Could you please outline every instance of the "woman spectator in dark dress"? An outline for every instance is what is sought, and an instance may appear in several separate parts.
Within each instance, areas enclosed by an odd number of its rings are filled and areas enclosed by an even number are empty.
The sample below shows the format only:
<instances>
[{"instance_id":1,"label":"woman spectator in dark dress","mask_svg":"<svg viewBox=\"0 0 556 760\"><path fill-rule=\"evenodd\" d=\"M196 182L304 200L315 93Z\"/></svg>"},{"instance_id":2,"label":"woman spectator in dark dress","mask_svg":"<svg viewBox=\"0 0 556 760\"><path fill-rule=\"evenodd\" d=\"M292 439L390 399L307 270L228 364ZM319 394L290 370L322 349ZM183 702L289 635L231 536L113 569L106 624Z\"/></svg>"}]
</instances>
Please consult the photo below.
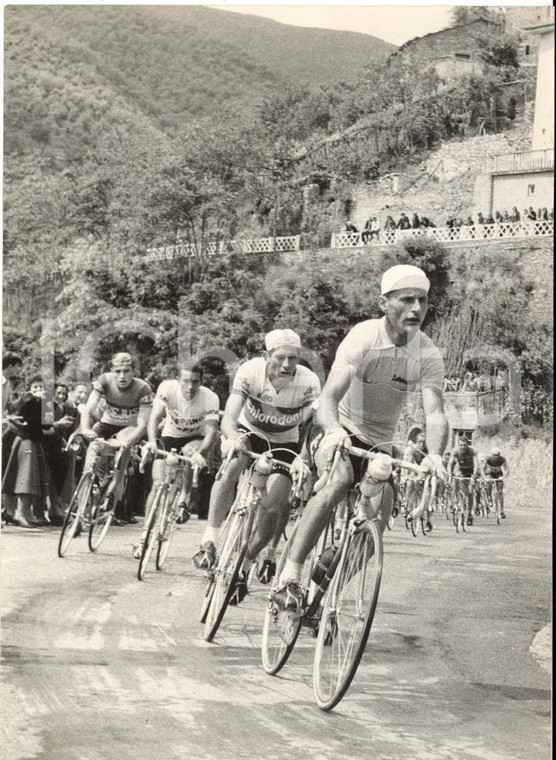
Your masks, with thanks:
<instances>
[{"instance_id":1,"label":"woman spectator in dark dress","mask_svg":"<svg viewBox=\"0 0 556 760\"><path fill-rule=\"evenodd\" d=\"M17 414L21 420L15 423L18 433L14 441L2 483L2 494L6 502L6 521L20 527L29 528L45 523L44 517L48 487L48 476L43 448L43 427L42 402L44 396L42 378L38 375L30 381L30 391L23 396L17 406Z\"/></svg>"}]
</instances>

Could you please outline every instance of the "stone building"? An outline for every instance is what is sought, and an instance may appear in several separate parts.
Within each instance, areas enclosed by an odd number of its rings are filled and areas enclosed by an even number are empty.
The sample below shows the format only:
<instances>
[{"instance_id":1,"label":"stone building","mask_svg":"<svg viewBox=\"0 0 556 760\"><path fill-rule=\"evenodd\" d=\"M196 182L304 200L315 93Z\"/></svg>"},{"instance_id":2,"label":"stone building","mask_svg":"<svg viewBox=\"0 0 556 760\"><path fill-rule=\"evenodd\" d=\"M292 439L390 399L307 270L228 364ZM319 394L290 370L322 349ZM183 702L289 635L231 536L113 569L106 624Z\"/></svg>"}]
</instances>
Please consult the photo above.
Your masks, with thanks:
<instances>
[{"instance_id":1,"label":"stone building","mask_svg":"<svg viewBox=\"0 0 556 760\"><path fill-rule=\"evenodd\" d=\"M535 8L537 23L524 30L537 39L537 77L531 150L495 155L487 161L485 171L477 180L475 199L475 207L488 209L490 213L516 206L521 213L526 207L553 209L554 201L554 7Z\"/></svg>"},{"instance_id":2,"label":"stone building","mask_svg":"<svg viewBox=\"0 0 556 760\"><path fill-rule=\"evenodd\" d=\"M496 29L498 25L494 22L483 19L479 19L410 40L403 45L391 55L389 60L394 60L398 57L417 63L421 61L425 68L434 67L438 75L449 81L462 76L480 72L483 68L479 39L487 33Z\"/></svg>"}]
</instances>

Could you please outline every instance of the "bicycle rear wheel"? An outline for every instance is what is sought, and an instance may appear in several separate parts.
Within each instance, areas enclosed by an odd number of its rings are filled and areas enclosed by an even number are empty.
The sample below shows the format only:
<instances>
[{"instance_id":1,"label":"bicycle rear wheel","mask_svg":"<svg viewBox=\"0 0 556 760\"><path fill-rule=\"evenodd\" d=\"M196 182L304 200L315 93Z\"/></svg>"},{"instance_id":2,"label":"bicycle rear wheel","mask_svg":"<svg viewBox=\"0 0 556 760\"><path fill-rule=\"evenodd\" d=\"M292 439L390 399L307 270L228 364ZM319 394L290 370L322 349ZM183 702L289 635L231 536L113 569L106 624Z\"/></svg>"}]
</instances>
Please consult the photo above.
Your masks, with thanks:
<instances>
[{"instance_id":1,"label":"bicycle rear wheel","mask_svg":"<svg viewBox=\"0 0 556 760\"><path fill-rule=\"evenodd\" d=\"M323 609L316 647L313 674L313 683L316 702L320 709L327 711L335 707L345 694L354 676L364 651L373 621L379 594L383 561L383 551L382 536L375 522L368 522L363 529L352 536L347 543L332 581L323 600Z\"/></svg>"},{"instance_id":2,"label":"bicycle rear wheel","mask_svg":"<svg viewBox=\"0 0 556 760\"><path fill-rule=\"evenodd\" d=\"M156 543L159 529L161 509L164 509L164 503L166 490L164 485L160 485L156 492L147 518L148 522L140 559L139 561L137 573L138 580L143 580Z\"/></svg>"},{"instance_id":3,"label":"bicycle rear wheel","mask_svg":"<svg viewBox=\"0 0 556 760\"><path fill-rule=\"evenodd\" d=\"M181 494L181 485L178 483L173 485L167 496L167 506L165 510L164 518L161 524L158 536L158 544L155 562L156 569L161 570L167 557L170 546L174 533L177 528L177 522L178 514L177 507L179 498Z\"/></svg>"},{"instance_id":4,"label":"bicycle rear wheel","mask_svg":"<svg viewBox=\"0 0 556 760\"><path fill-rule=\"evenodd\" d=\"M234 512L225 544L213 570L214 587L210 593L210 599L205 621L204 637L207 642L212 641L222 621L235 587L236 583L245 554L255 515L256 510L252 508L243 509Z\"/></svg>"},{"instance_id":5,"label":"bicycle rear wheel","mask_svg":"<svg viewBox=\"0 0 556 760\"><path fill-rule=\"evenodd\" d=\"M58 544L58 555L61 559L66 553L72 540L81 528L91 496L93 482L91 473L86 473L81 478L74 492L67 512L65 516Z\"/></svg>"}]
</instances>

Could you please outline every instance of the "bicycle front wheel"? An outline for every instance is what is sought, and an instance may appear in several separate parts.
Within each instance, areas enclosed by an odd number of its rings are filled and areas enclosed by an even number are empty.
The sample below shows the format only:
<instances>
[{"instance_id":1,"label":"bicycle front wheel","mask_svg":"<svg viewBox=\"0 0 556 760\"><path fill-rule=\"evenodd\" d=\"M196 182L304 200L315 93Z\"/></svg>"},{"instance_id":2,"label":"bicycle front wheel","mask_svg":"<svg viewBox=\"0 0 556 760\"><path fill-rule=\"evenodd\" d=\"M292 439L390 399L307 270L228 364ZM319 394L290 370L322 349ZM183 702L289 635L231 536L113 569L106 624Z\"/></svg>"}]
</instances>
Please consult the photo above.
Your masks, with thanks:
<instances>
[{"instance_id":1,"label":"bicycle front wheel","mask_svg":"<svg viewBox=\"0 0 556 760\"><path fill-rule=\"evenodd\" d=\"M177 483L177 487L173 487L169 493L167 499L167 505L161 525L158 537L158 544L155 562L156 570L161 570L168 555L169 550L173 535L177 528L177 524L178 512L177 508L179 499L181 492L181 486Z\"/></svg>"},{"instance_id":2,"label":"bicycle front wheel","mask_svg":"<svg viewBox=\"0 0 556 760\"><path fill-rule=\"evenodd\" d=\"M351 537L345 549L332 581L323 600L323 609L316 646L313 675L314 693L318 707L326 712L333 709L346 693L354 676L364 651L373 621L379 594L383 561L383 547L381 534L374 521L366 524L365 528Z\"/></svg>"},{"instance_id":3,"label":"bicycle front wheel","mask_svg":"<svg viewBox=\"0 0 556 760\"><path fill-rule=\"evenodd\" d=\"M88 545L91 552L95 552L99 548L105 537L112 522L114 515L113 508L107 509L107 503L105 499L101 503L94 506L92 511L88 539Z\"/></svg>"},{"instance_id":4,"label":"bicycle front wheel","mask_svg":"<svg viewBox=\"0 0 556 760\"><path fill-rule=\"evenodd\" d=\"M263 626L261 655L263 668L267 674L274 675L278 673L287 661L296 642L301 626L301 616L298 611L284 610L278 607L272 600L273 594L278 590L279 580L287 559L298 528L299 519L293 529L280 557L269 595Z\"/></svg>"},{"instance_id":5,"label":"bicycle front wheel","mask_svg":"<svg viewBox=\"0 0 556 760\"><path fill-rule=\"evenodd\" d=\"M160 511L164 506L165 488L162 484L156 491L149 513L144 541L138 566L137 576L139 580L143 580L158 537L158 529L160 522Z\"/></svg>"},{"instance_id":6,"label":"bicycle front wheel","mask_svg":"<svg viewBox=\"0 0 556 760\"><path fill-rule=\"evenodd\" d=\"M81 531L82 525L91 496L93 482L91 473L87 473L82 476L74 492L67 512L65 516L58 544L58 555L60 558L65 555L73 538Z\"/></svg>"},{"instance_id":7,"label":"bicycle front wheel","mask_svg":"<svg viewBox=\"0 0 556 760\"><path fill-rule=\"evenodd\" d=\"M235 586L245 554L256 510L251 508L246 511L242 510L234 513L226 542L212 572L214 587L210 593L210 599L205 621L204 637L207 642L212 641L222 621L230 600L234 591Z\"/></svg>"}]
</instances>

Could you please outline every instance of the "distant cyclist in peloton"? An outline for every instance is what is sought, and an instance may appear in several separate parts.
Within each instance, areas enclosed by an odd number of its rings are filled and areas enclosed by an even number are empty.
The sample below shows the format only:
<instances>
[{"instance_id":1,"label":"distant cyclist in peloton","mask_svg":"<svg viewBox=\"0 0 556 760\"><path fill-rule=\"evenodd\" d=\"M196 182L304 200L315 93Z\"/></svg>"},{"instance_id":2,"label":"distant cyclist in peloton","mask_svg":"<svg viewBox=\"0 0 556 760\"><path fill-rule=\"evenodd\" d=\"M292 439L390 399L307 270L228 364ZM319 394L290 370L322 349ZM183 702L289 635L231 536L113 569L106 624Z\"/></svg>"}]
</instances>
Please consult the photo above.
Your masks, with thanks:
<instances>
[{"instance_id":1,"label":"distant cyclist in peloton","mask_svg":"<svg viewBox=\"0 0 556 760\"><path fill-rule=\"evenodd\" d=\"M158 448L162 448L168 452L173 449L185 456L190 457L201 469L207 466L206 457L216 440L218 435L220 401L216 393L202 385L203 372L201 367L195 366L190 369L183 369L180 373L180 379L165 380L158 386L148 424L148 442L144 448L153 452ZM152 471L153 485L148 497L145 510L147 515L157 489L165 475L165 460L159 457L153 464ZM191 487L191 472L188 467L187 478L180 499L181 515L177 522L186 522L189 517L188 506ZM143 545L146 535L145 529L140 537L140 543L134 551L135 558L140 559ZM159 424L165 416L165 420L161 433L161 447L157 443Z\"/></svg>"},{"instance_id":2,"label":"distant cyclist in peloton","mask_svg":"<svg viewBox=\"0 0 556 760\"><path fill-rule=\"evenodd\" d=\"M473 496L475 481L479 472L479 465L476 451L470 444L468 437L464 434L460 434L457 444L451 451L448 466L448 475L450 482L455 475L453 495L454 493L454 504L457 504L458 494L461 489L466 496L467 504L467 525L473 525ZM458 478L470 478L470 480L465 486Z\"/></svg>"},{"instance_id":3,"label":"distant cyclist in peloton","mask_svg":"<svg viewBox=\"0 0 556 760\"><path fill-rule=\"evenodd\" d=\"M147 382L134 376L134 360L128 352L120 352L112 356L110 372L102 374L94 381L90 395L81 413L81 432L85 439L91 441L85 458L84 471L92 467L97 457L98 447L95 443L96 438L112 439L112 443L122 451L117 459L112 481L106 494L110 509L114 508L123 495L124 476L129 462L129 450L145 436L153 397L152 389ZM100 419L95 422L94 418L100 415Z\"/></svg>"},{"instance_id":4,"label":"distant cyclist in peloton","mask_svg":"<svg viewBox=\"0 0 556 760\"><path fill-rule=\"evenodd\" d=\"M334 476L308 503L300 521L297 533L280 579L280 587L273 598L284 608L299 609L303 606L303 591L299 584L304 562L329 520L333 510L363 476L368 461L349 454L350 443L367 450L378 449L390 454L393 448L385 443L393 440L399 418L411 392L420 390L426 421L426 441L429 454L424 461L441 476L445 475L441 459L448 430L443 408L444 365L439 351L420 329L427 311L430 282L424 271L414 265L396 265L383 274L378 302L384 318L367 320L356 325L341 343L320 400L317 416L319 424L312 425L307 434L307 451L319 477L329 470L336 450L343 451ZM387 489L381 489L371 504L381 514L380 527L381 531L390 519L393 505L382 498ZM388 479L391 469L385 466L384 480Z\"/></svg>"},{"instance_id":5,"label":"distant cyclist in peloton","mask_svg":"<svg viewBox=\"0 0 556 760\"><path fill-rule=\"evenodd\" d=\"M404 449L403 460L418 465L422 463L428 453L426 445L426 438L425 434L419 427L410 432L407 448ZM404 485L406 496L406 504L410 504L410 498L414 488L417 474L409 472L405 477ZM428 532L432 531L432 524L429 513L425 527Z\"/></svg>"},{"instance_id":6,"label":"distant cyclist in peloton","mask_svg":"<svg viewBox=\"0 0 556 760\"><path fill-rule=\"evenodd\" d=\"M481 473L486 482L487 491L492 498L493 481L498 481L502 483L499 492L501 511L500 517L505 519L503 485L504 479L509 476L510 472L507 460L502 454L501 450L497 447L493 447L490 452L489 456L485 458L484 465Z\"/></svg>"},{"instance_id":7,"label":"distant cyclist in peloton","mask_svg":"<svg viewBox=\"0 0 556 760\"><path fill-rule=\"evenodd\" d=\"M299 363L301 343L299 336L292 329L275 329L265 336L265 350L262 357L252 359L241 365L234 379L232 392L227 402L222 423L222 452L225 456L232 445L237 452L243 446L259 454L276 447L284 449L276 453L276 459L286 462L286 466L276 465L268 479L255 526L231 604L237 604L247 595L247 577L250 567L261 550L268 544L278 528L287 523L291 476L289 463L293 463L300 451L299 426L312 413L312 405L320 392L320 382L313 372ZM201 549L194 557L195 566L210 569L216 560L216 542L223 522L234 500L235 487L241 473L251 461L241 453L229 465L212 487L208 524L202 539ZM259 573L267 582L275 570L275 558L267 554Z\"/></svg>"}]
</instances>

